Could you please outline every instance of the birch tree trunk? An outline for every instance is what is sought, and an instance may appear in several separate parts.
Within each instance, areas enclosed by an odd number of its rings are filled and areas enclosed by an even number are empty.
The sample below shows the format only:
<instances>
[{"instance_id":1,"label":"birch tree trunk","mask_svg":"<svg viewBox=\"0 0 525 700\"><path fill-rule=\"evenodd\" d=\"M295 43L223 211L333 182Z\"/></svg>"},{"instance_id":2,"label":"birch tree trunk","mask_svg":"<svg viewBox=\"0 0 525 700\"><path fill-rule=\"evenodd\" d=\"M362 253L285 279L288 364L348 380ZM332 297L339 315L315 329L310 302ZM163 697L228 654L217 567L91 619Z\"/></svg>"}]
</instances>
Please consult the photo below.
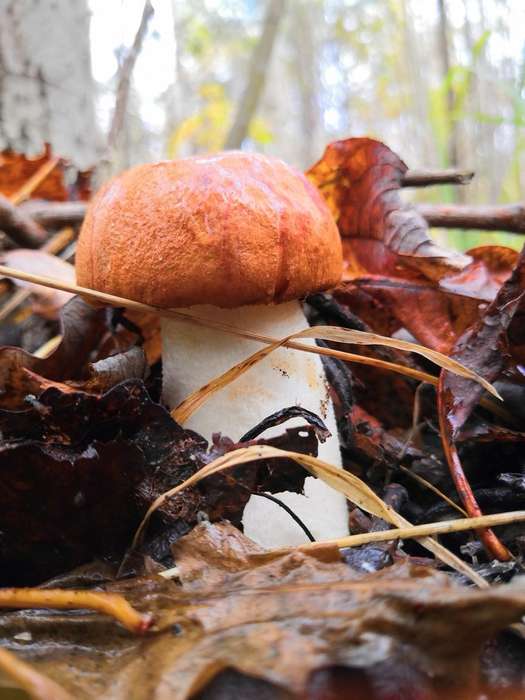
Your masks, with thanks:
<instances>
[{"instance_id":1,"label":"birch tree trunk","mask_svg":"<svg viewBox=\"0 0 525 700\"><path fill-rule=\"evenodd\" d=\"M91 71L89 37L89 14L86 0L0 0L0 149L9 147L29 155L41 151L44 143L49 142L56 154L69 158L80 168L87 168L97 161L97 139L94 104L94 87Z\"/></svg>"}]
</instances>

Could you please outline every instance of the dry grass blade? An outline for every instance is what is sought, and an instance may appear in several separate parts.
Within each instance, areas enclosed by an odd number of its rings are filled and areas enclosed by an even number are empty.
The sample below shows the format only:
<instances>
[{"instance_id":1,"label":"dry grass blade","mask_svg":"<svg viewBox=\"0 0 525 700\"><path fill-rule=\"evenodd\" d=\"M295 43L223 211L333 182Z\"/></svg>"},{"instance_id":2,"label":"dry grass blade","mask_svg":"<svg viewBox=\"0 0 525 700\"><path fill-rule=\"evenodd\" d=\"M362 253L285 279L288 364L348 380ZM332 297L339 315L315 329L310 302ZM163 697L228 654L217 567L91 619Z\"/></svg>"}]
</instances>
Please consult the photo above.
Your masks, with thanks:
<instances>
[{"instance_id":1,"label":"dry grass blade","mask_svg":"<svg viewBox=\"0 0 525 700\"><path fill-rule=\"evenodd\" d=\"M343 493L350 501L366 511L383 519L392 524L402 528L411 528L412 525L380 499L369 487L356 476L308 455L282 450L268 446L254 446L236 450L221 457L208 464L191 477L181 484L160 495L150 506L134 536L132 550L139 542L152 514L171 497L197 483L208 476L241 464L246 464L261 459L280 458L293 459L313 475L321 479L337 490ZM431 537L423 537L418 541L443 562L466 576L479 586L485 588L488 584L474 570Z\"/></svg>"},{"instance_id":2,"label":"dry grass blade","mask_svg":"<svg viewBox=\"0 0 525 700\"><path fill-rule=\"evenodd\" d=\"M86 609L96 611L110 616L117 620L128 630L135 633L142 633L150 626L151 618L138 613L121 595L110 593L75 590L23 588L5 588L0 590L0 608L43 608L67 610L80 609Z\"/></svg>"},{"instance_id":3,"label":"dry grass blade","mask_svg":"<svg viewBox=\"0 0 525 700\"><path fill-rule=\"evenodd\" d=\"M439 489L430 482L425 479L418 474L412 471L403 465L400 464L396 467L411 478L419 483L424 487L430 490L434 493L451 507L466 517L468 517L468 513Z\"/></svg>"},{"instance_id":4,"label":"dry grass blade","mask_svg":"<svg viewBox=\"0 0 525 700\"><path fill-rule=\"evenodd\" d=\"M73 696L71 695L54 681L38 672L25 662L21 660L13 653L5 649L0 648L0 670L20 688L24 690L33 700L73 700ZM11 696L8 690L8 697L12 697Z\"/></svg>"},{"instance_id":5,"label":"dry grass blade","mask_svg":"<svg viewBox=\"0 0 525 700\"><path fill-rule=\"evenodd\" d=\"M338 340L335 335L340 335L339 341L344 343L386 345L407 351L421 354L447 370L478 382L490 393L501 400L495 388L481 377L459 363L442 354L419 345L374 334L328 326L306 329L299 333L280 340L242 329L204 319L171 309L164 309L121 297L43 276L26 273L0 264L0 275L30 282L95 299L109 305L119 306L149 313L155 313L162 317L175 318L196 324L215 328L223 332L254 340L277 347L282 345L308 352L327 355L393 370L436 385L436 378L431 375L398 365L349 353L295 343L294 338L303 337Z\"/></svg>"},{"instance_id":6,"label":"dry grass blade","mask_svg":"<svg viewBox=\"0 0 525 700\"><path fill-rule=\"evenodd\" d=\"M178 422L182 424L210 398L213 394L222 389L253 366L262 360L274 350L298 338L313 338L350 344L369 345L379 345L391 347L404 351L420 354L446 370L476 381L492 394L500 398L497 392L491 384L471 370L441 353L407 341L390 338L372 333L347 329L331 326L318 326L309 328L286 337L253 354L193 393L181 402L172 412L172 417Z\"/></svg>"}]
</instances>

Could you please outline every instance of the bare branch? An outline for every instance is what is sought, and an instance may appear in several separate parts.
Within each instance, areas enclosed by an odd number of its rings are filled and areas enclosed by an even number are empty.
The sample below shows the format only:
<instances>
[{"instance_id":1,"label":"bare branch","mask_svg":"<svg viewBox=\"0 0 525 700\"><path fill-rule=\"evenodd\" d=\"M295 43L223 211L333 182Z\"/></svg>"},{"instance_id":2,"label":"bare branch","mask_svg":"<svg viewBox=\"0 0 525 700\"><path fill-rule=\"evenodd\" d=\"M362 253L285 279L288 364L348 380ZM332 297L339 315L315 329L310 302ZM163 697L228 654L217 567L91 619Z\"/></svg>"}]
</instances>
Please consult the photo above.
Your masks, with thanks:
<instances>
[{"instance_id":1,"label":"bare branch","mask_svg":"<svg viewBox=\"0 0 525 700\"><path fill-rule=\"evenodd\" d=\"M422 187L434 185L449 184L454 184L465 185L470 183L475 173L468 170L445 169L443 170L408 170L403 178L402 183L402 187Z\"/></svg>"},{"instance_id":2,"label":"bare branch","mask_svg":"<svg viewBox=\"0 0 525 700\"><path fill-rule=\"evenodd\" d=\"M244 139L247 135L250 123L256 112L258 103L264 87L267 70L281 19L285 9L286 0L270 0L268 4L261 36L254 50L247 76L247 80L234 121L223 147L228 150L240 148Z\"/></svg>"},{"instance_id":3,"label":"bare branch","mask_svg":"<svg viewBox=\"0 0 525 700\"><path fill-rule=\"evenodd\" d=\"M430 226L448 228L477 229L492 231L505 231L513 233L525 233L525 205L521 203L516 204L485 206L455 205L437 205L423 204L417 205L417 210L426 219Z\"/></svg>"},{"instance_id":4,"label":"bare branch","mask_svg":"<svg viewBox=\"0 0 525 700\"><path fill-rule=\"evenodd\" d=\"M5 197L0 194L0 229L18 245L22 247L33 248L38 248L47 240L47 232L29 216L18 208Z\"/></svg>"},{"instance_id":5,"label":"bare branch","mask_svg":"<svg viewBox=\"0 0 525 700\"><path fill-rule=\"evenodd\" d=\"M30 200L20 206L19 210L45 228L58 228L69 225L75 225L81 223L85 215L87 203L82 201L60 202L49 202L42 200Z\"/></svg>"},{"instance_id":6,"label":"bare branch","mask_svg":"<svg viewBox=\"0 0 525 700\"><path fill-rule=\"evenodd\" d=\"M139 26L132 45L127 54L123 62L119 72L117 89L115 107L108 136L107 147L108 153L115 145L119 134L123 125L129 96L131 81L131 77L136 61L141 50L143 41L147 28L149 22L154 13L154 10L150 0L146 0Z\"/></svg>"}]
</instances>

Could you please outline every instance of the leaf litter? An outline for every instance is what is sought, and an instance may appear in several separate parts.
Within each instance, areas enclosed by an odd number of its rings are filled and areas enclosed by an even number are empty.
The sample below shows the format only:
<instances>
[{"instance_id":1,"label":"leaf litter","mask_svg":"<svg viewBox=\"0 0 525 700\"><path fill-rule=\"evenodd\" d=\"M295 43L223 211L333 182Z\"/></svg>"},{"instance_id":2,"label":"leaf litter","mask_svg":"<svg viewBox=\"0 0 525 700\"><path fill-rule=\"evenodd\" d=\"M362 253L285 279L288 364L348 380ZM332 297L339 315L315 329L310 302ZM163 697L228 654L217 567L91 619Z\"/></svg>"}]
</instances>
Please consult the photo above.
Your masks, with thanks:
<instances>
[{"instance_id":1,"label":"leaf litter","mask_svg":"<svg viewBox=\"0 0 525 700\"><path fill-rule=\"evenodd\" d=\"M502 631L525 614L520 570L525 541L518 511L497 531L513 562L498 566L480 546L476 534L452 533L413 541L410 525L457 518L457 495L440 439L454 445L475 497L486 512L501 513L503 503L524 507L515 494L524 462L523 415L507 407L519 406L523 392L522 273L516 253L494 245L460 254L435 246L424 222L399 196L406 165L383 144L367 138L333 143L308 174L326 196L340 227L346 259L346 279L339 288L304 306L326 363L342 444L345 473L317 461L317 442L327 436L321 419L290 407L270 417L236 443L221 434L208 441L178 424L161 404L158 318L139 311L97 308L75 297L62 308L57 327L47 322L45 342L58 332L62 339L55 351L43 359L15 346L0 348L0 457L3 500L0 514L2 586L41 584L42 588L120 594L141 613L154 615L154 628L142 638L131 637L120 625L94 612L23 610L2 613L0 623L5 654L0 663L34 697L182 698L257 697L293 698L372 697L520 697L525 681L521 639ZM250 494L302 489L306 469L343 491L353 503L349 516L353 529L380 537L387 527L404 527L405 539L392 543L372 542L353 549L319 543L289 552L265 552L242 535L242 512ZM433 362L458 369L433 352L450 354L505 397L503 409L491 404L477 383L442 370L439 394L443 416L443 386L451 386L453 434L439 427ZM145 514L152 516L138 549L127 549ZM305 427L286 429L286 421L300 413ZM282 435L266 441L264 430L282 424ZM386 363L406 369L405 376L385 373ZM114 579L126 551L125 579ZM347 363L355 355L375 367ZM225 381L234 380L240 370L234 367ZM471 579L484 590L464 586ZM386 334L389 346L375 344ZM428 384L417 393L418 378Z\"/></svg>"}]
</instances>

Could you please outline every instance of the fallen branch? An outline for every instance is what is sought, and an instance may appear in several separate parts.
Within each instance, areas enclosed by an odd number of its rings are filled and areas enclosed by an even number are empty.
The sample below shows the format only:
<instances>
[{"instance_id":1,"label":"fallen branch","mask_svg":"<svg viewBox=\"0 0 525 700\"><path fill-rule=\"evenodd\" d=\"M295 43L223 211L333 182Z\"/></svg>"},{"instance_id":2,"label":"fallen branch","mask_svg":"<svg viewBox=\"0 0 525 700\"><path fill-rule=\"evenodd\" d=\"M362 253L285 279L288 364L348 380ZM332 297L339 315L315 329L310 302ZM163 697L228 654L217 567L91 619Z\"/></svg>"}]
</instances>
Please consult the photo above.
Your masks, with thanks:
<instances>
[{"instance_id":1,"label":"fallen branch","mask_svg":"<svg viewBox=\"0 0 525 700\"><path fill-rule=\"evenodd\" d=\"M525 233L525 204L516 203L507 205L486 205L481 206L467 205L444 205L416 204L417 211L423 216L430 226L449 228L480 229L490 231L505 231L513 233ZM55 227L67 225L77 225L81 223L85 215L87 204L83 202L51 202L29 202L22 209L31 215L34 220L45 227ZM443 184L446 180L439 180L445 171L435 171L435 178L433 182L430 181L433 176L432 171L428 171L428 180L425 184L420 171L408 171L403 182L403 186L424 186L428 184Z\"/></svg>"},{"instance_id":2,"label":"fallen branch","mask_svg":"<svg viewBox=\"0 0 525 700\"><path fill-rule=\"evenodd\" d=\"M465 185L470 183L475 173L468 170L446 169L442 170L408 170L404 176L401 183L403 187L421 187L446 184L456 184Z\"/></svg>"},{"instance_id":3,"label":"fallen branch","mask_svg":"<svg viewBox=\"0 0 525 700\"><path fill-rule=\"evenodd\" d=\"M417 205L417 210L426 220L430 226L448 228L477 229L492 231L505 231L513 233L525 233L525 205L521 203L504 205L481 206L463 205L439 205L421 204Z\"/></svg>"},{"instance_id":4,"label":"fallen branch","mask_svg":"<svg viewBox=\"0 0 525 700\"><path fill-rule=\"evenodd\" d=\"M83 221L87 206L86 202L81 201L69 202L49 202L42 200L30 200L20 207L21 210L39 224L46 228L58 228L69 225L78 225Z\"/></svg>"},{"instance_id":5,"label":"fallen branch","mask_svg":"<svg viewBox=\"0 0 525 700\"><path fill-rule=\"evenodd\" d=\"M20 247L33 248L37 248L44 244L47 238L47 233L45 229L37 223L29 216L18 208L8 199L0 194L0 229Z\"/></svg>"}]
</instances>

